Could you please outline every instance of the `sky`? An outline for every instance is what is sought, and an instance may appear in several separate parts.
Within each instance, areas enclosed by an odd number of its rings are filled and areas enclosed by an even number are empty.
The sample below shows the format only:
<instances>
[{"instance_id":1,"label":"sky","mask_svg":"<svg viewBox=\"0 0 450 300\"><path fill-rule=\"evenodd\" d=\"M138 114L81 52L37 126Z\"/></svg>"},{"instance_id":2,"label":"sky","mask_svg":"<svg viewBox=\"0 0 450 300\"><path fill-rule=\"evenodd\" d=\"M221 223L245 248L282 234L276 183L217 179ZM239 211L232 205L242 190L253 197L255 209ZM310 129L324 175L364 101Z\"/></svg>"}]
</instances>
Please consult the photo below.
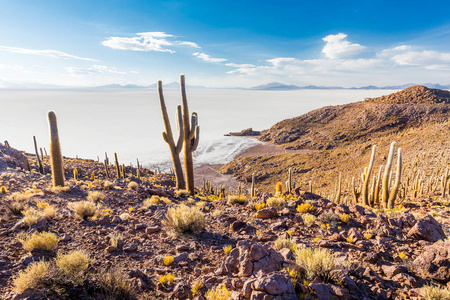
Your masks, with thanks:
<instances>
[{"instance_id":1,"label":"sky","mask_svg":"<svg viewBox=\"0 0 450 300\"><path fill-rule=\"evenodd\" d=\"M381 86L414 83L429 83L450 84L450 1L441 1L327 0L227 0L152 1L148 0L104 1L92 0L61 1L53 0L0 0L0 88L15 85L30 87L38 84L72 86L95 86L111 84L126 84L149 85L161 80L166 83L177 81L181 73L185 74L188 85L212 87L250 87L277 81L285 84L354 87L373 85Z\"/></svg>"}]
</instances>

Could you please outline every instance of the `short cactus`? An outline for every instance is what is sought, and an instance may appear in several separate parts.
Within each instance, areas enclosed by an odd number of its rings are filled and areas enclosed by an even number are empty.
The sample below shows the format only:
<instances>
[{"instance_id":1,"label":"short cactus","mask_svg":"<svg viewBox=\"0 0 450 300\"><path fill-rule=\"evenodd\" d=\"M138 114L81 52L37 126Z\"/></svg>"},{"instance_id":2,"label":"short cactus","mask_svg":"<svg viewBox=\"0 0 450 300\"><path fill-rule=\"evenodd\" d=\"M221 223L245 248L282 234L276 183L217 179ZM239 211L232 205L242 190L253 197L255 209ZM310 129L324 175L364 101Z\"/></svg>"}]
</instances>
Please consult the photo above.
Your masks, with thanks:
<instances>
[{"instance_id":1,"label":"short cactus","mask_svg":"<svg viewBox=\"0 0 450 300\"><path fill-rule=\"evenodd\" d=\"M371 174L373 167L375 159L377 145L373 145L372 148L372 152L370 161L369 165L365 170L363 185L362 190L362 197L363 205L369 205L369 196L368 198L369 190L369 182L371 178Z\"/></svg>"},{"instance_id":2,"label":"short cactus","mask_svg":"<svg viewBox=\"0 0 450 300\"><path fill-rule=\"evenodd\" d=\"M57 121L56 114L52 111L48 111L48 118L50 130L50 156L52 176L53 185L54 187L59 186L64 187L64 176L63 161L61 153L60 144L57 125Z\"/></svg>"}]
</instances>

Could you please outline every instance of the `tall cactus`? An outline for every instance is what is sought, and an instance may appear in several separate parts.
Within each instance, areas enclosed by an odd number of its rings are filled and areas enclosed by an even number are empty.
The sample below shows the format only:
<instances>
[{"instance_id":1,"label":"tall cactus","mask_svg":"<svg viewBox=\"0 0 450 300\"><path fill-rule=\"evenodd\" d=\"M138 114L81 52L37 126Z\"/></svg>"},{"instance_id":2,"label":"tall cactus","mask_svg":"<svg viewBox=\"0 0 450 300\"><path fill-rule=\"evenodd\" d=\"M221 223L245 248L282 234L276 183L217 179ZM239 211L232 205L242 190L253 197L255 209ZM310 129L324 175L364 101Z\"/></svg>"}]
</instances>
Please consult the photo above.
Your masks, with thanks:
<instances>
[{"instance_id":1,"label":"tall cactus","mask_svg":"<svg viewBox=\"0 0 450 300\"><path fill-rule=\"evenodd\" d=\"M187 186L188 192L193 195L194 193L194 176L193 159L192 154L197 148L199 141L199 134L198 117L196 112L193 112L191 118L191 123L190 121L187 98L186 95L185 81L185 77L182 73L180 76L180 82L182 102L182 111L184 135L183 143L184 147L184 163Z\"/></svg>"},{"instance_id":2,"label":"tall cactus","mask_svg":"<svg viewBox=\"0 0 450 300\"><path fill-rule=\"evenodd\" d=\"M179 155L181 151L183 146L184 130L181 107L179 104L177 107L177 126L179 131L179 135L178 140L176 145L175 145L169 118L167 112L163 92L162 81L158 81L158 91L165 130L163 133L163 139L169 146L173 163L177 189L185 189L186 185L183 173L181 162Z\"/></svg>"},{"instance_id":3,"label":"tall cactus","mask_svg":"<svg viewBox=\"0 0 450 300\"><path fill-rule=\"evenodd\" d=\"M373 144L371 157L369 165L365 171L365 173L362 190L362 197L363 205L369 205L369 196L368 198L369 190L369 182L371 178L370 176L372 171L375 159L376 151L377 146Z\"/></svg>"},{"instance_id":4,"label":"tall cactus","mask_svg":"<svg viewBox=\"0 0 450 300\"><path fill-rule=\"evenodd\" d=\"M290 195L292 191L292 168L289 168L288 171L288 176L287 187L287 191Z\"/></svg>"},{"instance_id":5,"label":"tall cactus","mask_svg":"<svg viewBox=\"0 0 450 300\"><path fill-rule=\"evenodd\" d=\"M382 202L384 207L387 208L388 205L390 180L391 174L392 163L395 151L396 146L396 142L392 142L391 144L387 162L385 167L382 184Z\"/></svg>"},{"instance_id":6,"label":"tall cactus","mask_svg":"<svg viewBox=\"0 0 450 300\"><path fill-rule=\"evenodd\" d=\"M64 187L64 176L63 161L61 153L60 144L57 125L57 119L54 111L48 111L48 118L50 130L50 158L52 174L53 187L59 186Z\"/></svg>"},{"instance_id":7,"label":"tall cactus","mask_svg":"<svg viewBox=\"0 0 450 300\"><path fill-rule=\"evenodd\" d=\"M390 209L394 208L395 200L397 196L398 193L401 180L402 170L402 148L398 148L398 152L397 156L398 156L396 176L395 183L391 190L389 194L388 204L388 208Z\"/></svg>"},{"instance_id":8,"label":"tall cactus","mask_svg":"<svg viewBox=\"0 0 450 300\"><path fill-rule=\"evenodd\" d=\"M38 150L36 138L37 137L33 136L35 151L39 167L39 172L44 175L45 175L44 172L43 164L38 152Z\"/></svg>"},{"instance_id":9,"label":"tall cactus","mask_svg":"<svg viewBox=\"0 0 450 300\"><path fill-rule=\"evenodd\" d=\"M251 190L251 198L254 198L256 196L255 183L255 173L252 173L252 177Z\"/></svg>"}]
</instances>

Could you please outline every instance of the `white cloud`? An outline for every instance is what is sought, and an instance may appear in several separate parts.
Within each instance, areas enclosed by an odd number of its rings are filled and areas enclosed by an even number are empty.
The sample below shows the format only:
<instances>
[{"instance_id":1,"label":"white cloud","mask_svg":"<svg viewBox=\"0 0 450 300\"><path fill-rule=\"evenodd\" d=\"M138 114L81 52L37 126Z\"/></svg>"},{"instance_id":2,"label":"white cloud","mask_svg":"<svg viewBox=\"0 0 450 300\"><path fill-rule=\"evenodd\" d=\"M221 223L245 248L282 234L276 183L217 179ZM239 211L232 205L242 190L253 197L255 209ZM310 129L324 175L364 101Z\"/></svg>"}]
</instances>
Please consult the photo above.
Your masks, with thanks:
<instances>
[{"instance_id":1,"label":"white cloud","mask_svg":"<svg viewBox=\"0 0 450 300\"><path fill-rule=\"evenodd\" d=\"M103 73L118 74L123 75L127 74L126 72L122 72L113 67L109 67L102 65L92 65L94 66L88 68L68 67L64 68L66 69L68 73L79 75L86 75Z\"/></svg>"},{"instance_id":2,"label":"white cloud","mask_svg":"<svg viewBox=\"0 0 450 300\"><path fill-rule=\"evenodd\" d=\"M184 45L189 46L195 48L202 48L196 44L197 43L186 41L176 41L176 44L179 45Z\"/></svg>"},{"instance_id":3,"label":"white cloud","mask_svg":"<svg viewBox=\"0 0 450 300\"><path fill-rule=\"evenodd\" d=\"M224 64L227 66L239 68L250 67L255 67L255 65L251 64L243 64L229 63Z\"/></svg>"},{"instance_id":4,"label":"white cloud","mask_svg":"<svg viewBox=\"0 0 450 300\"><path fill-rule=\"evenodd\" d=\"M24 71L24 67L23 66L15 65L6 65L0 64L0 70L5 70L20 71Z\"/></svg>"},{"instance_id":5,"label":"white cloud","mask_svg":"<svg viewBox=\"0 0 450 300\"><path fill-rule=\"evenodd\" d=\"M167 46L187 46L195 48L200 48L196 43L187 41L174 41L168 40L176 37L170 34L167 34L163 32L143 32L141 33L136 33L137 36L133 37L110 37L103 41L102 45L109 47L113 49L126 50L138 51L151 52L149 51L164 52L174 53L176 52Z\"/></svg>"},{"instance_id":6,"label":"white cloud","mask_svg":"<svg viewBox=\"0 0 450 300\"><path fill-rule=\"evenodd\" d=\"M359 44L353 44L346 40L347 35L343 33L339 33L335 35L329 35L323 38L326 43L324 47L321 52L331 59L337 59L348 58L353 57L361 53L365 48L365 47Z\"/></svg>"},{"instance_id":7,"label":"white cloud","mask_svg":"<svg viewBox=\"0 0 450 300\"><path fill-rule=\"evenodd\" d=\"M193 55L205 61L210 62L223 62L227 61L227 59L221 58L214 58L209 55L205 54L206 53L194 52Z\"/></svg>"},{"instance_id":8,"label":"white cloud","mask_svg":"<svg viewBox=\"0 0 450 300\"><path fill-rule=\"evenodd\" d=\"M36 55L51 57L53 58L72 59L91 61L99 61L94 59L88 58L84 58L65 53L57 50L37 50L21 48L16 47L0 46L0 51L5 51L13 53L29 54Z\"/></svg>"}]
</instances>

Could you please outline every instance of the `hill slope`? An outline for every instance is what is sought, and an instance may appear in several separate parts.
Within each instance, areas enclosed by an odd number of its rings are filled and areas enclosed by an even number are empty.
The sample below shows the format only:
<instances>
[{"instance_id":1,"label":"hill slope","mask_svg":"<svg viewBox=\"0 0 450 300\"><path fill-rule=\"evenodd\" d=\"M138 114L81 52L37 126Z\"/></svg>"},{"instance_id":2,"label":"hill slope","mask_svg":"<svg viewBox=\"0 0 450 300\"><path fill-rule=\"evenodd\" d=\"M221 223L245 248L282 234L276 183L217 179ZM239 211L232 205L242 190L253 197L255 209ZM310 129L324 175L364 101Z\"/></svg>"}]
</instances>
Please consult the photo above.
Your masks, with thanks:
<instances>
[{"instance_id":1,"label":"hill slope","mask_svg":"<svg viewBox=\"0 0 450 300\"><path fill-rule=\"evenodd\" d=\"M310 179L317 191L322 191L328 195L334 192L339 172L342 172L343 182L343 195L351 197L351 189L349 185L353 176L359 181L360 175L369 162L371 146L376 144L378 148L374 171L385 164L390 142L396 141L399 147L403 147L404 165L404 175L413 172L412 166L416 163L416 168L427 172L422 180L429 180L431 173L449 166L450 158L450 142L448 138L450 130L450 107L448 103L450 93L446 91L428 89L421 86L415 86L394 94L345 105L324 107L295 118L282 121L262 132L260 140L277 144L286 149L311 150L300 153L281 154L247 157L236 159L222 168L222 172L235 175L241 182L251 182L252 173L255 173L257 184L261 190L272 191L275 182L287 180L287 170L291 167L298 186L306 189Z\"/></svg>"}]
</instances>

